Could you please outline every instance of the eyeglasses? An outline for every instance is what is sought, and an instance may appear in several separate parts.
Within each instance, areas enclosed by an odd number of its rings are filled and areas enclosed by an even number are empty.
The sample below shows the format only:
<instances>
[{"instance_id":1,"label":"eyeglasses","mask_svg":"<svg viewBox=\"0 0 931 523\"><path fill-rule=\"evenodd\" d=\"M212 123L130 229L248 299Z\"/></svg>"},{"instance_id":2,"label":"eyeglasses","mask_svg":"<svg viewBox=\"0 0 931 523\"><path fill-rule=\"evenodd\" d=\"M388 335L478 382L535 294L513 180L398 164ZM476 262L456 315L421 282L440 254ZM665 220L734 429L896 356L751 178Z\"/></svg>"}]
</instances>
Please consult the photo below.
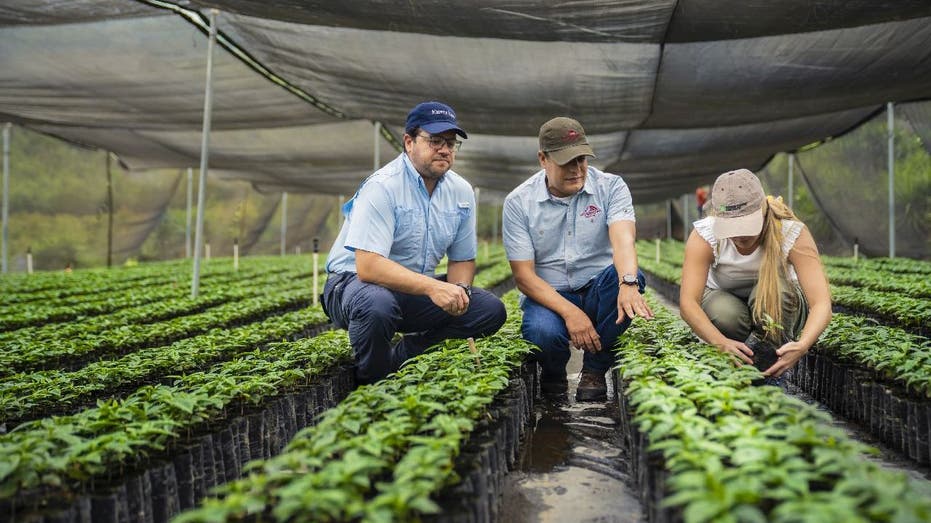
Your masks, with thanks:
<instances>
[{"instance_id":1,"label":"eyeglasses","mask_svg":"<svg viewBox=\"0 0 931 523\"><path fill-rule=\"evenodd\" d=\"M434 150L440 150L445 144L452 152L458 152L462 144L461 140L453 139L446 139L440 136L420 134L418 136L425 139Z\"/></svg>"}]
</instances>

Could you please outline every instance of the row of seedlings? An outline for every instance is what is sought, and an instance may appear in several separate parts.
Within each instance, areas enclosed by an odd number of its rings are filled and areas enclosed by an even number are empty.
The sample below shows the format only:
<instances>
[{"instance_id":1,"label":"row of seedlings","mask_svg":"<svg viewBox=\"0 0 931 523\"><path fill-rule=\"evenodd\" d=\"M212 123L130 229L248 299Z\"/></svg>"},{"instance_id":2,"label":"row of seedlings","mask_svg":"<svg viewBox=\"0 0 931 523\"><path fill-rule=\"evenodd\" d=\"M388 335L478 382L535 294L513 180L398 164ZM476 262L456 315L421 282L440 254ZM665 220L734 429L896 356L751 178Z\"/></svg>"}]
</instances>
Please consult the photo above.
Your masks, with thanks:
<instances>
[{"instance_id":1,"label":"row of seedlings","mask_svg":"<svg viewBox=\"0 0 931 523\"><path fill-rule=\"evenodd\" d=\"M180 288L176 283L160 281L147 284L139 283L130 288L109 291L101 293L76 295L61 299L9 304L0 306L0 331L9 332L31 326L42 326L74 320L107 315L127 308L138 307L186 295L186 289ZM231 285L248 284L255 279L283 273L294 272L293 268L282 267L271 270L256 269L237 274L226 273L205 278L204 282L205 290L223 289Z\"/></svg>"},{"instance_id":2,"label":"row of seedlings","mask_svg":"<svg viewBox=\"0 0 931 523\"><path fill-rule=\"evenodd\" d=\"M524 363L532 347L520 338L520 315L515 292L504 296L510 318L497 334L477 341L477 353L472 353L464 340L450 340L409 361L397 373L375 384L360 387L313 426L298 434L281 455L249 466L249 476L218 488L217 497L209 498L197 509L183 514L176 522L257 521L406 521L422 519L452 521L491 521L496 517L505 472L516 461L521 434L529 423L536 386L536 366Z\"/></svg>"},{"instance_id":3,"label":"row of seedlings","mask_svg":"<svg viewBox=\"0 0 931 523\"><path fill-rule=\"evenodd\" d=\"M280 288L264 288L271 294L216 308L207 313L178 319L167 323L127 326L115 332L83 339L64 340L59 344L25 342L31 350L8 350L0 359L13 368L30 365L49 369L14 374L0 378L0 428L13 427L22 422L55 414L66 414L91 405L98 398L133 390L141 385L163 381L163 377L195 370L273 340L313 335L329 326L319 306L284 314L280 313L308 301L306 290L287 282ZM476 279L477 285L494 286L508 278L506 261L499 263L479 273ZM62 359L82 357L81 363L110 354L126 354L119 358L96 361L75 369L61 368ZM157 341L180 339L170 345L158 346ZM260 322L247 323L269 314L276 314Z\"/></svg>"},{"instance_id":4,"label":"row of seedlings","mask_svg":"<svg viewBox=\"0 0 931 523\"><path fill-rule=\"evenodd\" d=\"M911 333L899 328L878 324L873 318L835 313L830 324L814 347L800 359L793 372L787 374L789 382L828 407L835 413L856 424L886 445L922 465L931 464L931 344L926 337ZM678 300L678 284L670 282L668 264L650 264L650 286L669 299Z\"/></svg>"},{"instance_id":5,"label":"row of seedlings","mask_svg":"<svg viewBox=\"0 0 931 523\"><path fill-rule=\"evenodd\" d=\"M99 400L97 406L69 416L51 417L27 423L0 437L0 518L9 521L89 521L97 522L166 521L177 512L190 507L214 485L240 477L244 464L251 460L267 458L278 453L297 431L311 423L317 414L339 402L353 387L350 350L345 332L330 332L296 341L272 343L204 370L176 377L172 384L144 386L122 399Z\"/></svg>"},{"instance_id":6,"label":"row of seedlings","mask_svg":"<svg viewBox=\"0 0 931 523\"><path fill-rule=\"evenodd\" d=\"M169 284L187 285L191 277L191 260L172 260L172 261L148 263L133 267L82 269L72 273L44 272L28 275L7 274L0 282L0 305L41 301L51 301L67 299L77 296L87 296L150 285ZM271 257L249 257L237 270L230 261L203 265L200 277L207 279L253 269L275 270L295 265L293 258Z\"/></svg>"},{"instance_id":7,"label":"row of seedlings","mask_svg":"<svg viewBox=\"0 0 931 523\"><path fill-rule=\"evenodd\" d=\"M879 325L869 318L836 314L815 348L799 361L795 372L790 375L790 381L833 411L856 423L885 444L923 465L931 464L931 399L931 341L896 328Z\"/></svg>"},{"instance_id":8,"label":"row of seedlings","mask_svg":"<svg viewBox=\"0 0 931 523\"><path fill-rule=\"evenodd\" d=\"M850 439L832 425L828 415L769 386L750 386L761 374L750 366L735 368L726 355L696 340L688 327L660 305L654 302L655 320L633 324L618 345L621 425L634 457L632 464L650 522L681 521L691 522L720 521L928 521L931 517L931 499L922 496L903 474L886 471L863 457L876 451Z\"/></svg>"},{"instance_id":9,"label":"row of seedlings","mask_svg":"<svg viewBox=\"0 0 931 523\"><path fill-rule=\"evenodd\" d=\"M93 362L73 371L46 370L12 375L0 380L0 425L12 429L21 423L54 415L71 413L92 406L101 398L122 396L144 385L169 382L177 375L199 370L220 361L232 358L269 342L311 336L329 327L328 320L318 306L271 316L261 321L230 329L215 328L205 333L167 345L139 350L116 359Z\"/></svg>"},{"instance_id":10,"label":"row of seedlings","mask_svg":"<svg viewBox=\"0 0 931 523\"><path fill-rule=\"evenodd\" d=\"M0 377L33 370L50 369L67 369L79 367L87 362L128 353L139 349L167 344L220 328L230 328L257 320L277 312L304 306L310 302L306 274L270 276L247 285L208 293L195 299L186 296L136 308L112 315L40 329L23 329L19 336L3 336L0 342L3 351L0 355Z\"/></svg>"},{"instance_id":11,"label":"row of seedlings","mask_svg":"<svg viewBox=\"0 0 931 523\"><path fill-rule=\"evenodd\" d=\"M11 520L31 520L47 516L49 521L164 521L179 510L189 507L213 485L240 477L243 463L275 455L297 430L311 423L315 414L335 404L353 387L348 361L348 345L344 334L328 334L314 339L270 345L254 353L245 353L204 372L190 374L174 383L142 388L123 400L100 400L97 407L66 418L50 418L20 425L15 432L0 439L0 462L10 463L8 468L0 467L0 514L8 514ZM307 309L267 320L255 329L256 335L277 338L309 335L320 324L320 311ZM198 348L196 344L174 352L168 359L179 362ZM475 280L495 285L502 277L489 270ZM232 342L259 344L266 338L251 338L242 331ZM205 347L216 346L215 340L200 340ZM174 373L189 373L190 367L173 369ZM50 445L42 447L43 437L50 437ZM300 381L312 378L315 385Z\"/></svg>"}]
</instances>

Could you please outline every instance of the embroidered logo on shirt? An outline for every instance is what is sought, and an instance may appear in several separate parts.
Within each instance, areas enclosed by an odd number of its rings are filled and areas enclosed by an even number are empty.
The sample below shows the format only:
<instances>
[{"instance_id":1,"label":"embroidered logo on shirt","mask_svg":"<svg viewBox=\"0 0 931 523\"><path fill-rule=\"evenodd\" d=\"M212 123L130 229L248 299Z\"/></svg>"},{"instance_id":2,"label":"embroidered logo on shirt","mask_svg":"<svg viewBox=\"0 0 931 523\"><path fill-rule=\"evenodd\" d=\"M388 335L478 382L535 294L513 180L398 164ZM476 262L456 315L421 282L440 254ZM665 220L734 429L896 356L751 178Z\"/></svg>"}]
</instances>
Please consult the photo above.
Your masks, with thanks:
<instances>
[{"instance_id":1,"label":"embroidered logo on shirt","mask_svg":"<svg viewBox=\"0 0 931 523\"><path fill-rule=\"evenodd\" d=\"M579 215L583 217L591 219L595 217L602 210L594 205L590 205Z\"/></svg>"}]
</instances>

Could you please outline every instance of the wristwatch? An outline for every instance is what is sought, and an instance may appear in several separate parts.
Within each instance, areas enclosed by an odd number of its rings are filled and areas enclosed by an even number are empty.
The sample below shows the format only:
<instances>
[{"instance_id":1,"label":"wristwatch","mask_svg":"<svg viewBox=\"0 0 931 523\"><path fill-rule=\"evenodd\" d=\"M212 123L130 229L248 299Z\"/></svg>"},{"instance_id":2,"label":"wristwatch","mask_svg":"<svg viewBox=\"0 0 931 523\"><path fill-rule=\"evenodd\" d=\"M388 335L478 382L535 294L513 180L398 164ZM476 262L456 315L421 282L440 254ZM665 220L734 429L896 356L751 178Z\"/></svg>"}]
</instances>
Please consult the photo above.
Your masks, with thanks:
<instances>
[{"instance_id":1,"label":"wristwatch","mask_svg":"<svg viewBox=\"0 0 931 523\"><path fill-rule=\"evenodd\" d=\"M472 290L471 285L468 285L464 283L459 282L454 284L464 289L468 297L471 298L472 296Z\"/></svg>"},{"instance_id":2,"label":"wristwatch","mask_svg":"<svg viewBox=\"0 0 931 523\"><path fill-rule=\"evenodd\" d=\"M619 285L640 285L636 274L624 274L621 278Z\"/></svg>"}]
</instances>

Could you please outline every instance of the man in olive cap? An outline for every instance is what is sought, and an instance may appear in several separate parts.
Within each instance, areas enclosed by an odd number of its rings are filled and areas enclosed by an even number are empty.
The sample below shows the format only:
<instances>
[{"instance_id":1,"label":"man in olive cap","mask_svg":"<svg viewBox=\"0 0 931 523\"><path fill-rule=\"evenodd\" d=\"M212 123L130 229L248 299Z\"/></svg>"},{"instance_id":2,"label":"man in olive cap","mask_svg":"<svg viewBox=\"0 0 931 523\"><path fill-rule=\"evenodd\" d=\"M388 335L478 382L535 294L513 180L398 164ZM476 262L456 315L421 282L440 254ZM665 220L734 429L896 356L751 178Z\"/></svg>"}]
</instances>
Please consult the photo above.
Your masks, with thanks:
<instances>
[{"instance_id":1,"label":"man in olive cap","mask_svg":"<svg viewBox=\"0 0 931 523\"><path fill-rule=\"evenodd\" d=\"M585 351L582 371L576 397L580 402L606 399L606 373L614 364L613 346L635 316L652 318L653 313L642 297L646 281L637 266L635 218L630 191L621 178L589 166L588 159L596 157L580 123L573 119L559 116L547 122L540 129L538 158L542 169L511 192L504 202L503 231L504 245L518 288L524 295L522 333L524 338L540 347L544 392L561 393L567 389L566 365L570 357L569 344Z\"/></svg>"},{"instance_id":2,"label":"man in olive cap","mask_svg":"<svg viewBox=\"0 0 931 523\"><path fill-rule=\"evenodd\" d=\"M475 201L472 185L450 169L466 132L459 127L453 108L438 102L423 102L408 113L403 140L405 152L367 178L342 210L346 219L325 264L328 275L321 302L335 326L347 329L357 365L356 376L358 383L372 383L398 369L403 362L443 339L487 336L497 331L506 319L505 307L497 297L482 289L472 289L477 247ZM444 256L448 258L447 275L435 276L435 267ZM402 340L392 343L396 332L405 333Z\"/></svg>"}]
</instances>

